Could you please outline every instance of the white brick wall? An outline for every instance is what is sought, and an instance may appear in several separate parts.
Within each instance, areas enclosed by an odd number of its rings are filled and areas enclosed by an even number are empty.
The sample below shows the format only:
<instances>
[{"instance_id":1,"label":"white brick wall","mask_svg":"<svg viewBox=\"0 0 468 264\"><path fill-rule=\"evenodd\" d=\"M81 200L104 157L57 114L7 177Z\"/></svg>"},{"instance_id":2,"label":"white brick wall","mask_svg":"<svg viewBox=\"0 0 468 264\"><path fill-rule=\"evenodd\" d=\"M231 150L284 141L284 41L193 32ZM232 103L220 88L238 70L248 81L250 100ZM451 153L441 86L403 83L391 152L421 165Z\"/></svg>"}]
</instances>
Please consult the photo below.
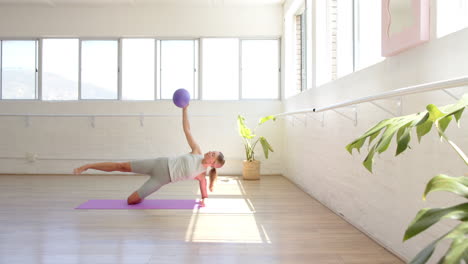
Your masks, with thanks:
<instances>
[{"instance_id":1,"label":"white brick wall","mask_svg":"<svg viewBox=\"0 0 468 264\"><path fill-rule=\"evenodd\" d=\"M179 155L190 151L182 130L181 110L173 105L172 101L140 102L22 102L2 101L0 105L0 113L63 114L67 113L86 114L163 114L176 115L172 117L148 117L144 119L144 126L140 126L140 119L136 117L96 117L94 129L91 125L89 118L79 117L31 117L29 128L23 117L0 117L0 130L3 134L0 138L0 173L48 173L59 174L70 173L73 167L89 162L108 161L122 161L126 160ZM261 116L280 113L282 109L281 101L218 102L192 101L189 111L192 131L194 136L204 151L219 150L223 152L226 158L226 165L220 170L220 174L241 174L241 161L244 157L244 150L241 139L237 131L237 114L241 113L246 116L249 125L253 127ZM282 136L280 121L262 126L258 131L269 140L276 151L265 162L260 144L256 157L264 163L261 174L281 174ZM37 154L37 162L27 162L26 157L27 153ZM197 115L221 115L221 117L194 117Z\"/></svg>"},{"instance_id":2,"label":"white brick wall","mask_svg":"<svg viewBox=\"0 0 468 264\"><path fill-rule=\"evenodd\" d=\"M364 148L362 156L356 153L352 156L345 150L345 146L379 121L392 116L370 104L359 104L358 109L358 126L354 127L353 122L331 111L325 112L325 126L310 117L307 121L307 126L298 124L294 126L285 122L284 141L285 165L284 175L300 186L304 190L391 250L408 260L415 256L424 246L450 229L455 222L444 221L418 236L404 243L402 241L404 231L419 210L425 207L446 207L460 203L465 200L452 194L443 192L431 194L425 202L421 200L425 185L430 178L440 173L458 176L467 174L467 167L446 143L441 143L434 131L422 139L422 144L417 143L416 135L412 134L411 149L398 157L394 157L396 145L392 144L387 152L377 157L374 167L375 174L370 174L362 165L366 152ZM412 85L464 76L468 73L468 54L465 47L468 42L468 28L441 39L433 39L428 43L377 64L291 98L285 101L285 111L292 111L304 108L321 107ZM403 115L423 111L428 103L440 105L454 103L453 99L441 91L437 91L418 95L404 96L403 101ZM468 151L468 117L465 113L460 129L453 122L448 129L449 136L464 152ZM399 111L394 100L382 100L377 102L395 112ZM468 87L451 90L458 96L468 92ZM338 109L348 115L354 114L350 108ZM443 252L439 249L433 258L437 259ZM317 114L315 118L320 120L321 115Z\"/></svg>"}]
</instances>

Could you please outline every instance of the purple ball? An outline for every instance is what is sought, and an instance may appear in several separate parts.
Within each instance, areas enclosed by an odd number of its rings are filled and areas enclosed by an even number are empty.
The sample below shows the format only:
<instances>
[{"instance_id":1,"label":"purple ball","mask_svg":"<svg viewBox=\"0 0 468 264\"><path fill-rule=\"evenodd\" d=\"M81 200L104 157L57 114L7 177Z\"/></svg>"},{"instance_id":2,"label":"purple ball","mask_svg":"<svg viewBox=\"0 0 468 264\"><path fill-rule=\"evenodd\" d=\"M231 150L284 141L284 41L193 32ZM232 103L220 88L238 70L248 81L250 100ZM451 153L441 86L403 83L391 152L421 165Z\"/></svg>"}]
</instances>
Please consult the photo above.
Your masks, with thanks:
<instances>
[{"instance_id":1,"label":"purple ball","mask_svg":"<svg viewBox=\"0 0 468 264\"><path fill-rule=\"evenodd\" d=\"M181 88L177 90L176 90L173 95L173 101L176 106L180 108L183 108L189 104L190 99L190 95L188 91L186 89Z\"/></svg>"}]
</instances>

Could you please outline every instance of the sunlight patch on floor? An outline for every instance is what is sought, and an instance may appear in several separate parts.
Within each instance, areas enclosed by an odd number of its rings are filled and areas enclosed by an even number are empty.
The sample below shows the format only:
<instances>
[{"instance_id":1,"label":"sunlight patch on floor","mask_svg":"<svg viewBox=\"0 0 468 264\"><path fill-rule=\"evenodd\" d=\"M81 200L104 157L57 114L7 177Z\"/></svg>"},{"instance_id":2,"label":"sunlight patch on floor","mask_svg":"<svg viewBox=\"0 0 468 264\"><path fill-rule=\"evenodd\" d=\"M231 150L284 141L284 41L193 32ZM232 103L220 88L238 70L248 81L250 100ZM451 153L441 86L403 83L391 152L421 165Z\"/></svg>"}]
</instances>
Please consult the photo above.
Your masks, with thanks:
<instances>
[{"instance_id":1,"label":"sunlight patch on floor","mask_svg":"<svg viewBox=\"0 0 468 264\"><path fill-rule=\"evenodd\" d=\"M206 204L206 207L194 210L186 234L185 242L209 242L242 243L271 243L264 227L258 224L255 218L255 210L252 205L247 199L239 198L230 198L228 199L209 199Z\"/></svg>"}]
</instances>

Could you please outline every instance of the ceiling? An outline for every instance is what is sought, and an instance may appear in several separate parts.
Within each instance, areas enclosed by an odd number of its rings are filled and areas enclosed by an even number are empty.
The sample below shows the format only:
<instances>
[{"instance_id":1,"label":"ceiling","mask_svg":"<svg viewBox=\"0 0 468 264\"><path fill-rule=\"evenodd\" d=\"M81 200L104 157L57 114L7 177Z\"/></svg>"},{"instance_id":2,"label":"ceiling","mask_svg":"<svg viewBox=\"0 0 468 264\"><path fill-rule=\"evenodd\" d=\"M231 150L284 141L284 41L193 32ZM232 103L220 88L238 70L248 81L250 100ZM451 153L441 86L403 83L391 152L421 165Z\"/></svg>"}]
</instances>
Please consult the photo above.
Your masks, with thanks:
<instances>
[{"instance_id":1,"label":"ceiling","mask_svg":"<svg viewBox=\"0 0 468 264\"><path fill-rule=\"evenodd\" d=\"M0 6L35 6L58 7L102 7L125 6L140 6L155 5L198 6L248 6L271 5L282 5L285 0L0 0Z\"/></svg>"}]
</instances>

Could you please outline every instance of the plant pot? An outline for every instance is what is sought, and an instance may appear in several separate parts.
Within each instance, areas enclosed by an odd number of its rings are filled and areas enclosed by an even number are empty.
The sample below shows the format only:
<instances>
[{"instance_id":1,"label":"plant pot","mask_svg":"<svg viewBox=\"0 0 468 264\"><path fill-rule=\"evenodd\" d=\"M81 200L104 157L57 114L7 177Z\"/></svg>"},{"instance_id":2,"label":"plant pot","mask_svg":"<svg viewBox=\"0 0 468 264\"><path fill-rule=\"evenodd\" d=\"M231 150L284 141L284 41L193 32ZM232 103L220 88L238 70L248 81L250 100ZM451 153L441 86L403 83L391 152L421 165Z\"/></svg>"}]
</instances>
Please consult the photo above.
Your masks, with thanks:
<instances>
[{"instance_id":1,"label":"plant pot","mask_svg":"<svg viewBox=\"0 0 468 264\"><path fill-rule=\"evenodd\" d=\"M244 160L243 163L243 179L246 180L259 180L260 178L260 161L255 160L250 162L246 160Z\"/></svg>"}]
</instances>

